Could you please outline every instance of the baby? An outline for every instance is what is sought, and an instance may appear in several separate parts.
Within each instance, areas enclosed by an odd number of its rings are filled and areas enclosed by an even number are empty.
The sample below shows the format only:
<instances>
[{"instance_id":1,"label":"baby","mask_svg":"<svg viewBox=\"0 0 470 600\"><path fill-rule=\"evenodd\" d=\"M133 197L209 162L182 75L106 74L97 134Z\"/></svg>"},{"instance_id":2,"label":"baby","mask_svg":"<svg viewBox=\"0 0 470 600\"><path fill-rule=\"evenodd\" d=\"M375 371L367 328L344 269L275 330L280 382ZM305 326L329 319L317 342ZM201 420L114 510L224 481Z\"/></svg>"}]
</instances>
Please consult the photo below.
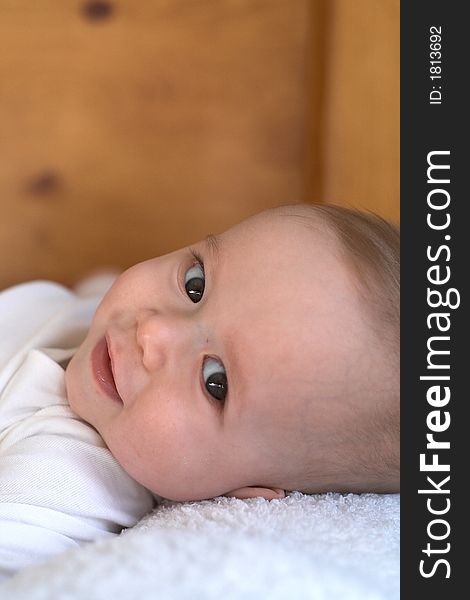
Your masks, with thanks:
<instances>
[{"instance_id":1,"label":"baby","mask_svg":"<svg viewBox=\"0 0 470 600\"><path fill-rule=\"evenodd\" d=\"M360 492L394 492L399 486L399 236L395 229L380 219L332 206L298 205L270 210L248 219L219 236L211 236L196 245L135 265L120 276L100 304L86 338L66 370L67 395L72 409L99 432L110 451L131 477L158 495L175 500L197 500L225 494L242 498L261 496L267 499L282 497L285 490Z\"/></svg>"},{"instance_id":2,"label":"baby","mask_svg":"<svg viewBox=\"0 0 470 600\"><path fill-rule=\"evenodd\" d=\"M218 235L176 252L135 265L118 277L103 298L79 298L60 286L40 281L0 293L0 312L13 308L18 322L1 321L3 339L13 339L16 350L0 356L0 538L7 548L0 547L0 577L39 559L38 547L50 554L135 524L153 505L154 495L178 501L207 499L218 496L282 498L286 491L394 492L399 490L399 236L394 227L377 217L327 205L291 205L263 212ZM32 325L19 341L18 328L23 316ZM21 302L27 286L35 286L33 301Z\"/></svg>"}]
</instances>

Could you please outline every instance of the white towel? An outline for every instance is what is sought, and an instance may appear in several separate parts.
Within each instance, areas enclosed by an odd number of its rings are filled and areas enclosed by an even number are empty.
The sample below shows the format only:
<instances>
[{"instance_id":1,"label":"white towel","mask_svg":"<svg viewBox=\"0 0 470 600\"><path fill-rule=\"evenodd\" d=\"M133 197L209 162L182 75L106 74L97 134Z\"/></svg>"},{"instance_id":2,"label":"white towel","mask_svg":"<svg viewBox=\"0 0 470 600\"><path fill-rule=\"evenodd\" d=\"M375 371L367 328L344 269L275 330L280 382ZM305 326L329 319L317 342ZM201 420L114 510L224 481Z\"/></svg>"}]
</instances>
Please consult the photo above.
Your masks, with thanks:
<instances>
[{"instance_id":1,"label":"white towel","mask_svg":"<svg viewBox=\"0 0 470 600\"><path fill-rule=\"evenodd\" d=\"M134 528L113 539L100 541L67 553L42 565L24 570L0 587L0 598L11 600L147 600L162 599L177 600L248 599L377 600L399 599L399 495L352 495L329 494L308 496L295 491L284 499L269 502L260 498L245 500L222 498L198 502L177 503L165 501Z\"/></svg>"}]
</instances>

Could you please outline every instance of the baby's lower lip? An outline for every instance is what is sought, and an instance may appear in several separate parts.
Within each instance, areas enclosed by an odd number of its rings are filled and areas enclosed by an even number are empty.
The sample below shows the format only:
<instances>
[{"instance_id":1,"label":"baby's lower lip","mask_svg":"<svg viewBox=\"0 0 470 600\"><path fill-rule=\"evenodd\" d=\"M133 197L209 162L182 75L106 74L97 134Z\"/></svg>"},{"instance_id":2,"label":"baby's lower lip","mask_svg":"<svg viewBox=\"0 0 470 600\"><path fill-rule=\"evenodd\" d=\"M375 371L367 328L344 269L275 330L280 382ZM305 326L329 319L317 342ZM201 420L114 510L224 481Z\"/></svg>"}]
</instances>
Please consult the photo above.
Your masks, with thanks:
<instances>
[{"instance_id":1,"label":"baby's lower lip","mask_svg":"<svg viewBox=\"0 0 470 600\"><path fill-rule=\"evenodd\" d=\"M95 381L103 392L110 398L123 403L117 391L110 364L110 360L106 338L103 337L96 345L92 351L91 356L91 367Z\"/></svg>"}]
</instances>

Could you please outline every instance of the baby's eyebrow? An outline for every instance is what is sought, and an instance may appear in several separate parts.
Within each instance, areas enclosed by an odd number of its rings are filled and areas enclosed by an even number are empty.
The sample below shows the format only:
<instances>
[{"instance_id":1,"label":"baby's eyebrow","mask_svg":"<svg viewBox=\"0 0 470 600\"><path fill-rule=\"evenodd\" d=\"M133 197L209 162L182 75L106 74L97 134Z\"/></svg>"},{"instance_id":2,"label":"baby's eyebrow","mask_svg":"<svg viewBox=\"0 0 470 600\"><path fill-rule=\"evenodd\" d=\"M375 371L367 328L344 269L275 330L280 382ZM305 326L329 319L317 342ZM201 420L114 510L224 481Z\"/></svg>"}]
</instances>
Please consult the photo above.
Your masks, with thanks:
<instances>
[{"instance_id":1,"label":"baby's eyebrow","mask_svg":"<svg viewBox=\"0 0 470 600\"><path fill-rule=\"evenodd\" d=\"M220 244L218 236L211 233L207 235L204 241L211 254L214 261L218 260L220 252Z\"/></svg>"}]
</instances>

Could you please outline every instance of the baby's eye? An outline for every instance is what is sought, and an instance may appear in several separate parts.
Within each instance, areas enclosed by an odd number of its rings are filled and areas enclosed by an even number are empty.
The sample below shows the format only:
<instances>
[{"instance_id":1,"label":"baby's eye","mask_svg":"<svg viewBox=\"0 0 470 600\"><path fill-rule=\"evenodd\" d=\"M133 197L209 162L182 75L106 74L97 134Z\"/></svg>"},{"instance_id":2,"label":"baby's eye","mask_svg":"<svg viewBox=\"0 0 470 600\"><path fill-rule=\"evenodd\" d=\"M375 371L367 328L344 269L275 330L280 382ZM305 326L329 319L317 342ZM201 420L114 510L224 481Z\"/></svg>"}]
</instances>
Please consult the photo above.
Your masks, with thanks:
<instances>
[{"instance_id":1,"label":"baby's eye","mask_svg":"<svg viewBox=\"0 0 470 600\"><path fill-rule=\"evenodd\" d=\"M186 271L184 282L186 293L193 303L198 303L202 299L205 286L205 277L202 263L198 263Z\"/></svg>"},{"instance_id":2,"label":"baby's eye","mask_svg":"<svg viewBox=\"0 0 470 600\"><path fill-rule=\"evenodd\" d=\"M211 357L205 359L203 366L203 378L206 389L213 397L223 403L227 395L228 387L227 379L224 367L220 361Z\"/></svg>"}]
</instances>

